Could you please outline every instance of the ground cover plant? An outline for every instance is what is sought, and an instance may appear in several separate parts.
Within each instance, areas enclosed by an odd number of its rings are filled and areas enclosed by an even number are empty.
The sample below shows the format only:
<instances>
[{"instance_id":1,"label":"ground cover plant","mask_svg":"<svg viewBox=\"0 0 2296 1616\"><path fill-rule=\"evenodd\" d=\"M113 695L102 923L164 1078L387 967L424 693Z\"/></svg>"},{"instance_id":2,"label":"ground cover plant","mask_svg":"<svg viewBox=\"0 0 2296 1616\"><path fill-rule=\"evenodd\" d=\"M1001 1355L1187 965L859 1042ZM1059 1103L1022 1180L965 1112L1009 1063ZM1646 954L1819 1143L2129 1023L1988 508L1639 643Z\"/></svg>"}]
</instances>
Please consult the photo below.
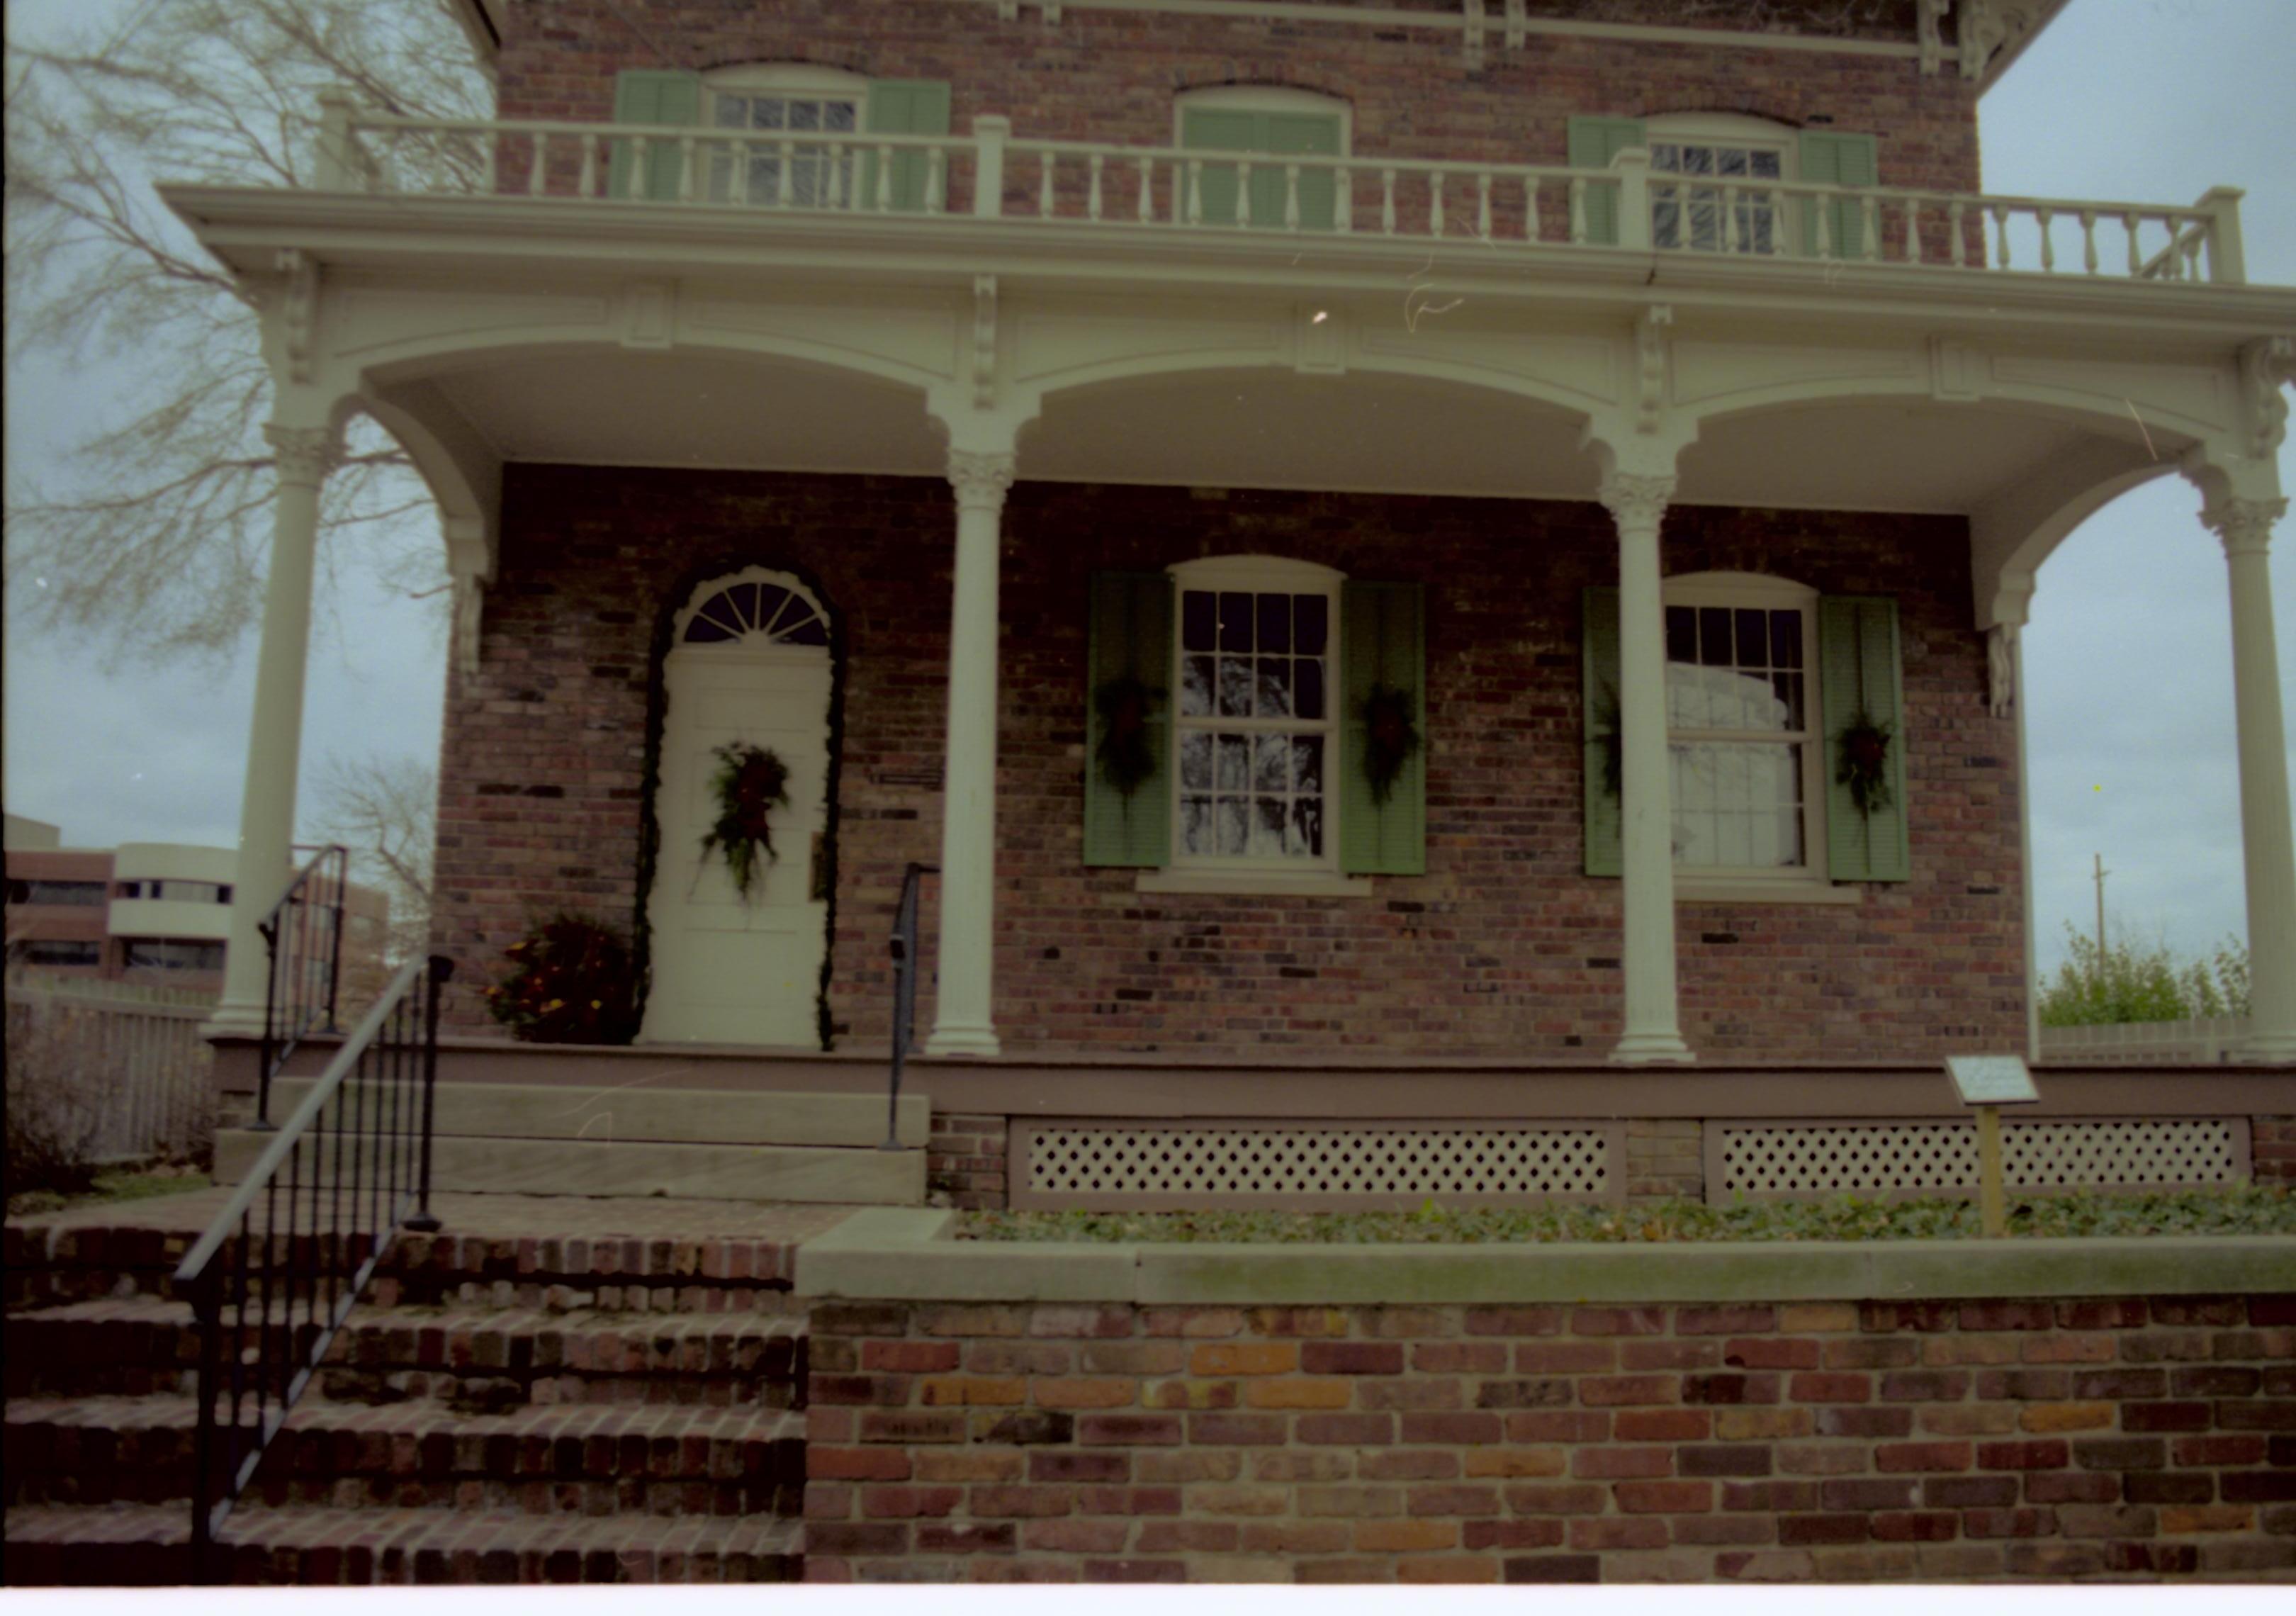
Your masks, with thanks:
<instances>
[{"instance_id":1,"label":"ground cover plant","mask_svg":"<svg viewBox=\"0 0 2296 1616\"><path fill-rule=\"evenodd\" d=\"M1684 1199L1658 1200L1628 1206L1568 1204L1499 1208L1445 1208L1428 1203L1415 1210L1315 1214L1264 1210L1168 1212L974 1211L960 1218L959 1238L1008 1242L1221 1243L1468 1244L1472 1243L1865 1241L1982 1237L1975 1202L1941 1198L1887 1201L1841 1195L1812 1202L1742 1202L1718 1207ZM2144 1194L2069 1194L2011 1200L2007 1227L2011 1237L2296 1235L2296 1198L2286 1187L2243 1185Z\"/></svg>"},{"instance_id":2,"label":"ground cover plant","mask_svg":"<svg viewBox=\"0 0 2296 1616\"><path fill-rule=\"evenodd\" d=\"M70 1194L49 1190L31 1190L8 1194L5 1210L9 1217L29 1216L86 1204L134 1202L209 1187L213 1180L205 1173L191 1167L164 1167L154 1169L94 1172L86 1190Z\"/></svg>"}]
</instances>

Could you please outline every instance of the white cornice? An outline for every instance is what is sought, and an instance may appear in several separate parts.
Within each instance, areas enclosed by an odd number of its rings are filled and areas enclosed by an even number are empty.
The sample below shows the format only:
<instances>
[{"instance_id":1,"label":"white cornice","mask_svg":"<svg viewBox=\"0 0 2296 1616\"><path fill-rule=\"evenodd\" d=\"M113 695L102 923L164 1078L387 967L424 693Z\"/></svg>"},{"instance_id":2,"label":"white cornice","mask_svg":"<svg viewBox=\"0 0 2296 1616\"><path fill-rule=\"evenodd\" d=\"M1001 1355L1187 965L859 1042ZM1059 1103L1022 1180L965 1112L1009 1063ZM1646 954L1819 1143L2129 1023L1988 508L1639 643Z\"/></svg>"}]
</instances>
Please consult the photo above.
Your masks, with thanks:
<instances>
[{"instance_id":1,"label":"white cornice","mask_svg":"<svg viewBox=\"0 0 2296 1616\"><path fill-rule=\"evenodd\" d=\"M2168 346L2212 349L2296 330L2296 289L1748 258L1579 247L1500 252L1473 240L1432 242L1366 235L1308 239L1287 234L1065 225L950 217L924 221L830 214L761 217L723 209L598 201L579 206L515 197L386 197L168 185L160 193L217 257L251 279L273 275L282 250L299 250L317 264L398 273L708 275L766 282L829 275L857 284L960 286L969 300L978 275L996 275L1001 292L1068 288L1218 296L1248 289L1300 296L1402 292L1416 284L1457 296L1608 315L1669 302L1682 321L1699 316L1785 322L1815 334L1868 324L1989 332L2079 332L2108 348Z\"/></svg>"}]
</instances>

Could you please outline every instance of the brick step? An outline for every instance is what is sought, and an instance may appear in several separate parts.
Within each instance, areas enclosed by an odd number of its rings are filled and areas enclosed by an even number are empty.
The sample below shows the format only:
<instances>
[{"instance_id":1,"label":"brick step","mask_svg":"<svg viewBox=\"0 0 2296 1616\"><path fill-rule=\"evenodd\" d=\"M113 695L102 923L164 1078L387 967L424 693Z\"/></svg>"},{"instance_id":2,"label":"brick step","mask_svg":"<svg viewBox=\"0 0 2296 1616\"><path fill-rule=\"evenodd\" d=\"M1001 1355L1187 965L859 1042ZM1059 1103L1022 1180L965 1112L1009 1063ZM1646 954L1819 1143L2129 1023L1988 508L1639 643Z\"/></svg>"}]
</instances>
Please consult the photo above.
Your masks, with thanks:
<instances>
[{"instance_id":1,"label":"brick step","mask_svg":"<svg viewBox=\"0 0 2296 1616\"><path fill-rule=\"evenodd\" d=\"M887 1152L870 1145L815 1146L635 1140L469 1137L441 1135L433 1140L432 1185L442 1192L541 1196L688 1197L844 1205L923 1205L927 1153L921 1146ZM226 1127L217 1131L214 1171L217 1183L237 1184L276 1135ZM349 1135L354 1150L367 1135Z\"/></svg>"},{"instance_id":2,"label":"brick step","mask_svg":"<svg viewBox=\"0 0 2296 1616\"><path fill-rule=\"evenodd\" d=\"M666 1312L771 1311L785 1308L798 1239L671 1238L604 1234L590 1237L462 1231L450 1227L435 1235L401 1233L373 1279L368 1299L385 1306L404 1302ZM173 1296L173 1271L197 1240L199 1231L106 1225L9 1226L1 1251L10 1312L134 1295ZM330 1254L306 1239L301 1254L315 1259ZM565 1202L545 1203L562 1224Z\"/></svg>"},{"instance_id":3,"label":"brick step","mask_svg":"<svg viewBox=\"0 0 2296 1616\"><path fill-rule=\"evenodd\" d=\"M496 1414L463 1414L431 1399L366 1407L306 1396L268 1449L249 1491L269 1501L344 1505L373 1503L438 1507L512 1507L530 1511L619 1509L666 1513L793 1513L802 1495L805 1415L783 1409L644 1404L530 1405ZM196 1415L195 1399L152 1398L14 1399L6 1408L4 1495L9 1504L155 1502L190 1496Z\"/></svg>"},{"instance_id":4,"label":"brick step","mask_svg":"<svg viewBox=\"0 0 2296 1616\"><path fill-rule=\"evenodd\" d=\"M245 1503L234 1511L221 1534L226 1581L242 1584L410 1584L795 1581L801 1576L801 1521L773 1517L537 1515L504 1511L283 1508ZM189 1505L178 1503L79 1507L34 1505L9 1509L5 1522L5 1581L11 1585L169 1586L192 1580L188 1554Z\"/></svg>"},{"instance_id":5,"label":"brick step","mask_svg":"<svg viewBox=\"0 0 2296 1616\"><path fill-rule=\"evenodd\" d=\"M800 1315L756 1312L644 1314L456 1307L435 1309L363 1308L354 1312L332 1342L313 1394L331 1400L373 1404L433 1397L473 1412L526 1403L791 1404L804 1319ZM8 1316L5 1325L5 1387L10 1397L195 1395L198 1346L188 1303L146 1295L79 1302ZM274 1349L284 1343L287 1329L273 1325ZM313 1338L308 1326L292 1332L299 1344ZM242 1348L252 1358L251 1327Z\"/></svg>"}]
</instances>

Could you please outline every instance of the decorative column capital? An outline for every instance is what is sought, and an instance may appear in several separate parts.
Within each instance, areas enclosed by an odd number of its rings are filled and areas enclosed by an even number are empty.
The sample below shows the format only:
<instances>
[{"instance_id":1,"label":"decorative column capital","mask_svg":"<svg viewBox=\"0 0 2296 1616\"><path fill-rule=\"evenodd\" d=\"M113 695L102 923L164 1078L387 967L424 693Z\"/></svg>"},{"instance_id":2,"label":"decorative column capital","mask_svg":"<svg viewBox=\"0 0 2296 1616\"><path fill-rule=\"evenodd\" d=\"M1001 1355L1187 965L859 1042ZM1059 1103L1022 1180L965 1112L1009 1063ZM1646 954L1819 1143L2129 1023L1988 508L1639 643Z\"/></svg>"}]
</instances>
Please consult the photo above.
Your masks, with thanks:
<instances>
[{"instance_id":1,"label":"decorative column capital","mask_svg":"<svg viewBox=\"0 0 2296 1616\"><path fill-rule=\"evenodd\" d=\"M1015 477L1017 458L1013 452L987 453L951 449L948 458L947 478L955 492L959 507L999 512Z\"/></svg>"},{"instance_id":2,"label":"decorative column capital","mask_svg":"<svg viewBox=\"0 0 2296 1616\"><path fill-rule=\"evenodd\" d=\"M1598 488L1598 499L1612 516L1622 531L1641 529L1656 529L1662 521L1677 484L1676 477L1612 472L1604 475Z\"/></svg>"},{"instance_id":3,"label":"decorative column capital","mask_svg":"<svg viewBox=\"0 0 2296 1616\"><path fill-rule=\"evenodd\" d=\"M2204 507L2202 516L2202 523L2219 536L2228 559L2245 554L2264 554L2267 552L2274 523L2289 510L2288 498L2247 499L2228 498Z\"/></svg>"},{"instance_id":4,"label":"decorative column capital","mask_svg":"<svg viewBox=\"0 0 2296 1616\"><path fill-rule=\"evenodd\" d=\"M336 432L329 427L289 427L274 422L265 425L263 433L274 450L277 472L281 481L316 488L323 483L336 454Z\"/></svg>"}]
</instances>

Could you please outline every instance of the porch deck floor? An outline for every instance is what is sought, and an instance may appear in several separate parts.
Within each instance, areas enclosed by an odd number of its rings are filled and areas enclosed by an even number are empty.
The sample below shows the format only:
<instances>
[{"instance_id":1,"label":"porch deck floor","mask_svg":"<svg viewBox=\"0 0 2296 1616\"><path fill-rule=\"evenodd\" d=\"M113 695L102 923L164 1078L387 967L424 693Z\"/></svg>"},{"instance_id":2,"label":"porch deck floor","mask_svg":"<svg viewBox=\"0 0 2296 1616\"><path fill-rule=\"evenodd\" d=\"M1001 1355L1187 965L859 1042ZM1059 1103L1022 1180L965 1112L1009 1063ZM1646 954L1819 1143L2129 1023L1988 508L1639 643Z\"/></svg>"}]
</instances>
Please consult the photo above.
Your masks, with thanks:
<instances>
[{"instance_id":1,"label":"porch deck floor","mask_svg":"<svg viewBox=\"0 0 2296 1616\"><path fill-rule=\"evenodd\" d=\"M605 1197L441 1194L432 1196L431 1209L446 1233L456 1235L594 1240L616 1238L738 1240L791 1245L828 1232L857 1209L853 1206L659 1197ZM7 1218L9 1226L25 1230L139 1229L197 1236L229 1202L234 1186L217 1186L141 1201L90 1203L53 1212Z\"/></svg>"}]
</instances>

